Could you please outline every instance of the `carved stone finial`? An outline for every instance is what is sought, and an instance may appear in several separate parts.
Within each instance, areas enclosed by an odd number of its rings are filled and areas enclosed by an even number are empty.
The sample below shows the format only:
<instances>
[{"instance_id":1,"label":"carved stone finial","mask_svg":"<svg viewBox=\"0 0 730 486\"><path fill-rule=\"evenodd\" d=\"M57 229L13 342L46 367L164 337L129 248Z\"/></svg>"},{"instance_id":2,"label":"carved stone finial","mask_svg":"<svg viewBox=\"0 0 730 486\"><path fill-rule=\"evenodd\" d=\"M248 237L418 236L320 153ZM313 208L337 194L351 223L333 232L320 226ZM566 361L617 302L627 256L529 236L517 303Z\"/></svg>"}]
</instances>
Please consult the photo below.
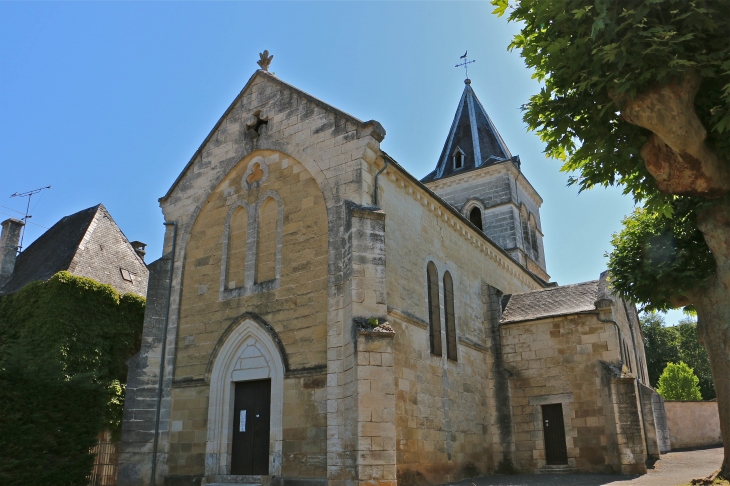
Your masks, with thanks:
<instances>
[{"instance_id":1,"label":"carved stone finial","mask_svg":"<svg viewBox=\"0 0 730 486\"><path fill-rule=\"evenodd\" d=\"M263 70L268 72L268 69L270 65L273 58L273 55L269 55L269 51L264 49L263 53L259 53L260 59L257 63L260 67Z\"/></svg>"}]
</instances>

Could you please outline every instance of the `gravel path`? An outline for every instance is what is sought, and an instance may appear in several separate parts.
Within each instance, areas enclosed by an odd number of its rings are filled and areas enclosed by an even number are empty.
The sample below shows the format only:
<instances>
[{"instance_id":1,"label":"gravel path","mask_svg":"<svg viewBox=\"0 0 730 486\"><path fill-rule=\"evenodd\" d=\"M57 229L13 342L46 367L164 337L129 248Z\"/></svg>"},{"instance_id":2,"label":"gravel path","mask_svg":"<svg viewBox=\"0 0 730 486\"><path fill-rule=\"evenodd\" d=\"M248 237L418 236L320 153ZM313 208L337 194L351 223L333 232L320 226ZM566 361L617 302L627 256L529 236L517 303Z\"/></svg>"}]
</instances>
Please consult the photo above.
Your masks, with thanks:
<instances>
[{"instance_id":1,"label":"gravel path","mask_svg":"<svg viewBox=\"0 0 730 486\"><path fill-rule=\"evenodd\" d=\"M640 476L609 475L593 474L573 474L559 475L555 474L535 475L497 475L470 479L454 483L461 486L525 486L551 485L556 486L674 486L688 483L691 479L705 477L719 469L723 458L723 447L709 449L675 452L671 452L661 456L661 460L656 462L654 469L650 469L648 474Z\"/></svg>"}]
</instances>

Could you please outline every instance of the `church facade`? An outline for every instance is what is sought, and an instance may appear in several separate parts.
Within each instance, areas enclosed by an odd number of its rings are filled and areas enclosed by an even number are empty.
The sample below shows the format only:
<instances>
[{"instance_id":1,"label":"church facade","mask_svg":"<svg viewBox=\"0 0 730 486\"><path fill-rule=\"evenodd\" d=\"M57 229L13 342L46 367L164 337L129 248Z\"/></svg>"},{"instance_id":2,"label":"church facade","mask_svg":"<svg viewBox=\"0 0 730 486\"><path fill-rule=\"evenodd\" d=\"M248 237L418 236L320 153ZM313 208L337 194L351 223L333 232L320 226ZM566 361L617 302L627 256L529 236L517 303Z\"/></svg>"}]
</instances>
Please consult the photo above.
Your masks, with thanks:
<instances>
[{"instance_id":1,"label":"church facade","mask_svg":"<svg viewBox=\"0 0 730 486\"><path fill-rule=\"evenodd\" d=\"M642 341L635 308L610 295L605 278L577 286L557 287L546 273L539 210L542 200L520 171L520 160L509 151L468 83L436 169L420 182L379 148L386 132L378 122L357 119L285 83L263 69L253 75L160 202L167 227L164 256L151 264L142 349L129 363L118 485L269 484L325 485L439 483L498 470L561 470L643 472L648 457L659 453L661 438L661 403L647 386Z\"/></svg>"}]
</instances>

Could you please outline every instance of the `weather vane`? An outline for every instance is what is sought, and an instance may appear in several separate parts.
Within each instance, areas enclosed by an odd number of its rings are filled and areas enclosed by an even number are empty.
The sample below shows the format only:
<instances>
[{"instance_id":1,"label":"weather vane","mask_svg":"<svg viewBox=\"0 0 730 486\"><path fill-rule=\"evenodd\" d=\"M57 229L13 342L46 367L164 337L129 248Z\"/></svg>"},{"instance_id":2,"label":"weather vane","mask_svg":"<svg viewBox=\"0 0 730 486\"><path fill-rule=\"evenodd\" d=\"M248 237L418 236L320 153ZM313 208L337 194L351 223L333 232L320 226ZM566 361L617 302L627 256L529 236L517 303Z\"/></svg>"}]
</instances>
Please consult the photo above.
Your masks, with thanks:
<instances>
[{"instance_id":1,"label":"weather vane","mask_svg":"<svg viewBox=\"0 0 730 486\"><path fill-rule=\"evenodd\" d=\"M469 83L468 70L468 65L477 61L474 60L468 61L467 56L468 51L466 51L464 55L460 56L460 59L464 60L463 61L462 63L456 65L455 67L464 67L466 76L465 81L467 83Z\"/></svg>"}]
</instances>

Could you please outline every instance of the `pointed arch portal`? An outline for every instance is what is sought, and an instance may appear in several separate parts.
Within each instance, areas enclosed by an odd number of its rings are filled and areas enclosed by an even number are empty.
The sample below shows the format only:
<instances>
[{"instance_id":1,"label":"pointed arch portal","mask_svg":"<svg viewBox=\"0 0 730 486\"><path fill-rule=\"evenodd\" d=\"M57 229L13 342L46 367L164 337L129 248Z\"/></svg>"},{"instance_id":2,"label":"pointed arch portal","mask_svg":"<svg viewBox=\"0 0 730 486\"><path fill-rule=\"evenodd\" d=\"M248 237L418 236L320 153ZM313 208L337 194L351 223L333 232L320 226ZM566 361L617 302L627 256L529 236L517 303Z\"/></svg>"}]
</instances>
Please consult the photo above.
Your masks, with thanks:
<instances>
[{"instance_id":1,"label":"pointed arch portal","mask_svg":"<svg viewBox=\"0 0 730 486\"><path fill-rule=\"evenodd\" d=\"M236 384L270 379L270 402L268 474L277 476L281 474L283 389L285 365L276 342L263 326L250 317L246 317L227 335L215 356L210 373L210 390L206 450L206 475L231 475L234 424L240 427L240 419L234 413L234 407Z\"/></svg>"}]
</instances>

